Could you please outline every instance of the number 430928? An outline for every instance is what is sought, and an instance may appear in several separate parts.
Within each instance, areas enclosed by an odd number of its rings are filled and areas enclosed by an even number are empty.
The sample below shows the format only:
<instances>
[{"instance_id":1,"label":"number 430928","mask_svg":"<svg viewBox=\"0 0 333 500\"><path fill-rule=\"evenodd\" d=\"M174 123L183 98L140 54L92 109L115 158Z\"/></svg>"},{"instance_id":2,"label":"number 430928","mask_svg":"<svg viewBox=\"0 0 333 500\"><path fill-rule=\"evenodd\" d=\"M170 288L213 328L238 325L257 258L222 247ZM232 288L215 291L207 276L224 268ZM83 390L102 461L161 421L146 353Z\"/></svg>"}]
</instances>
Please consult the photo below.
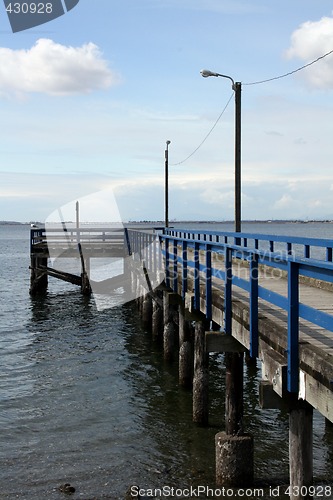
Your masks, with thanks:
<instances>
[{"instance_id":1,"label":"number 430928","mask_svg":"<svg viewBox=\"0 0 333 500\"><path fill-rule=\"evenodd\" d=\"M52 13L52 3L48 2L49 3L40 2L36 3L32 2L25 2L21 3L15 2L11 2L6 6L6 11L11 14L48 14Z\"/></svg>"}]
</instances>

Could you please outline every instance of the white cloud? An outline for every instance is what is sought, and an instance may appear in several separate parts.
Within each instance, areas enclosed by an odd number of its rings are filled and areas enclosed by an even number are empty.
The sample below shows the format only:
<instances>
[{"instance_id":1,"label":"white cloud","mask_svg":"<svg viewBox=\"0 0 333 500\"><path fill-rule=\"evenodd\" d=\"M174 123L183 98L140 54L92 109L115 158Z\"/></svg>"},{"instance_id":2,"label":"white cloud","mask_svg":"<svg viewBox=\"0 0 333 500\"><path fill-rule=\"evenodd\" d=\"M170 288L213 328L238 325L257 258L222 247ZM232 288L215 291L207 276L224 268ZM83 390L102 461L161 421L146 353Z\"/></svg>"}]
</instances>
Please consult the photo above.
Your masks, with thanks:
<instances>
[{"instance_id":1,"label":"white cloud","mask_svg":"<svg viewBox=\"0 0 333 500\"><path fill-rule=\"evenodd\" d=\"M291 45L286 52L286 57L290 59L294 58L298 58L307 63L333 50L333 17L324 17L318 21L308 21L304 23L292 33L291 40ZM312 65L307 69L303 70L300 74L312 88L333 89L333 54Z\"/></svg>"},{"instance_id":2,"label":"white cloud","mask_svg":"<svg viewBox=\"0 0 333 500\"><path fill-rule=\"evenodd\" d=\"M20 95L33 92L55 95L85 94L98 89L105 89L118 82L117 76L111 72L98 47L92 43L85 44L80 47L72 47L59 44L49 39L39 39L34 46L27 50L14 50L7 48L0 48L0 93L7 95Z\"/></svg>"}]
</instances>

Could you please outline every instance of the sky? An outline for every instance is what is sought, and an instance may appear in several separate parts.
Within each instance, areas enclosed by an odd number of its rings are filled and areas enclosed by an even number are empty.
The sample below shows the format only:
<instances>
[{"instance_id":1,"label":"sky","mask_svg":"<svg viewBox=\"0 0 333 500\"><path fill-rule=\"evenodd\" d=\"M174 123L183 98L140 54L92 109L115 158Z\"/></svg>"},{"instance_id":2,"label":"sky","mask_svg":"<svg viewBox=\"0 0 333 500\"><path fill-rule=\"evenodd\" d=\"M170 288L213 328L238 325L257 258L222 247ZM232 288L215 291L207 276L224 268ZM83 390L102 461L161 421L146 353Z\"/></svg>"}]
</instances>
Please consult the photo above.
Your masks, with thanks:
<instances>
[{"instance_id":1,"label":"sky","mask_svg":"<svg viewBox=\"0 0 333 500\"><path fill-rule=\"evenodd\" d=\"M170 139L169 152L169 215L171 220L234 220L234 97L230 80L223 78L202 78L199 71L205 68L231 77L242 84L242 220L292 219L333 219L333 54L296 73L264 83L255 83L291 73L333 49L333 6L330 0L173 0L80 0L76 7L60 17L37 27L13 33L4 6L0 1L0 220L44 221L64 206L74 207L76 199L80 201L82 221L112 221L112 211L108 211L108 198L115 200L122 220L164 220L164 160L166 141Z\"/></svg>"}]
</instances>

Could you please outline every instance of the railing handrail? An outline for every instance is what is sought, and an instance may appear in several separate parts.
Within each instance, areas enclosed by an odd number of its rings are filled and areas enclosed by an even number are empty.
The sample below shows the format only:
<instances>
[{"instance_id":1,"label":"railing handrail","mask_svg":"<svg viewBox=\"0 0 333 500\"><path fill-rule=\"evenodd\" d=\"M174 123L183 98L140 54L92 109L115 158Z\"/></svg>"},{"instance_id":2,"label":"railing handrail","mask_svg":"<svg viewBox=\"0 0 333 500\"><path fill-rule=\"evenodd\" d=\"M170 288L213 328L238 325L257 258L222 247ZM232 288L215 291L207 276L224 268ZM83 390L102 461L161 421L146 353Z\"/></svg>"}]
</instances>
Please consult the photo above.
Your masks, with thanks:
<instances>
[{"instance_id":1,"label":"railing handrail","mask_svg":"<svg viewBox=\"0 0 333 500\"><path fill-rule=\"evenodd\" d=\"M333 239L323 238L312 238L296 236L275 235L259 233L227 232L214 231L188 230L181 228L165 228L163 232L166 235L184 238L188 235L189 239L203 241L213 241L213 236L218 243L222 237L225 243L229 243L229 239L233 239L235 244L246 247L250 247L248 240L254 241L255 248L263 247L268 244L271 251L282 244L286 244L286 250L289 254L295 252L295 246L303 247L303 254L305 258L312 258L314 252L319 253L321 250L325 252L325 257L318 259L318 255L316 257L317 260L333 261Z\"/></svg>"},{"instance_id":2,"label":"railing handrail","mask_svg":"<svg viewBox=\"0 0 333 500\"><path fill-rule=\"evenodd\" d=\"M329 247L333 248L333 239L327 238L319 238L296 236L275 235L263 233L232 232L226 232L207 230L190 230L182 228L165 228L164 230L165 234L182 233L212 236L218 236L230 238L255 240L264 241L272 241L286 243L288 242L302 245L319 246L324 248Z\"/></svg>"}]
</instances>

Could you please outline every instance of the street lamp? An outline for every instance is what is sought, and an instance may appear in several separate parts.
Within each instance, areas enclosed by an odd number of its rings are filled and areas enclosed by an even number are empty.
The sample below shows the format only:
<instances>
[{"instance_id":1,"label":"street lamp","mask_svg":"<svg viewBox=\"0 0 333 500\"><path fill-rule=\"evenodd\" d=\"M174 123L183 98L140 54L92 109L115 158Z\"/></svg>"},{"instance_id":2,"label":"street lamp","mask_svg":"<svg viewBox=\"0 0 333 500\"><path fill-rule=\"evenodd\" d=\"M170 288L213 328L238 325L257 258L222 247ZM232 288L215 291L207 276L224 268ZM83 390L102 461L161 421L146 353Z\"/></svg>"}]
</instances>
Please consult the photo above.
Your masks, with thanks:
<instances>
[{"instance_id":1,"label":"street lamp","mask_svg":"<svg viewBox=\"0 0 333 500\"><path fill-rule=\"evenodd\" d=\"M236 82L229 76L217 73L207 70L201 70L200 72L203 77L222 77L231 80L233 89L235 93L235 232L241 232L241 82Z\"/></svg>"},{"instance_id":2,"label":"street lamp","mask_svg":"<svg viewBox=\"0 0 333 500\"><path fill-rule=\"evenodd\" d=\"M169 225L169 216L168 211L169 213L168 190L168 147L172 141L168 140L166 141L165 158L165 227L167 228Z\"/></svg>"}]
</instances>

